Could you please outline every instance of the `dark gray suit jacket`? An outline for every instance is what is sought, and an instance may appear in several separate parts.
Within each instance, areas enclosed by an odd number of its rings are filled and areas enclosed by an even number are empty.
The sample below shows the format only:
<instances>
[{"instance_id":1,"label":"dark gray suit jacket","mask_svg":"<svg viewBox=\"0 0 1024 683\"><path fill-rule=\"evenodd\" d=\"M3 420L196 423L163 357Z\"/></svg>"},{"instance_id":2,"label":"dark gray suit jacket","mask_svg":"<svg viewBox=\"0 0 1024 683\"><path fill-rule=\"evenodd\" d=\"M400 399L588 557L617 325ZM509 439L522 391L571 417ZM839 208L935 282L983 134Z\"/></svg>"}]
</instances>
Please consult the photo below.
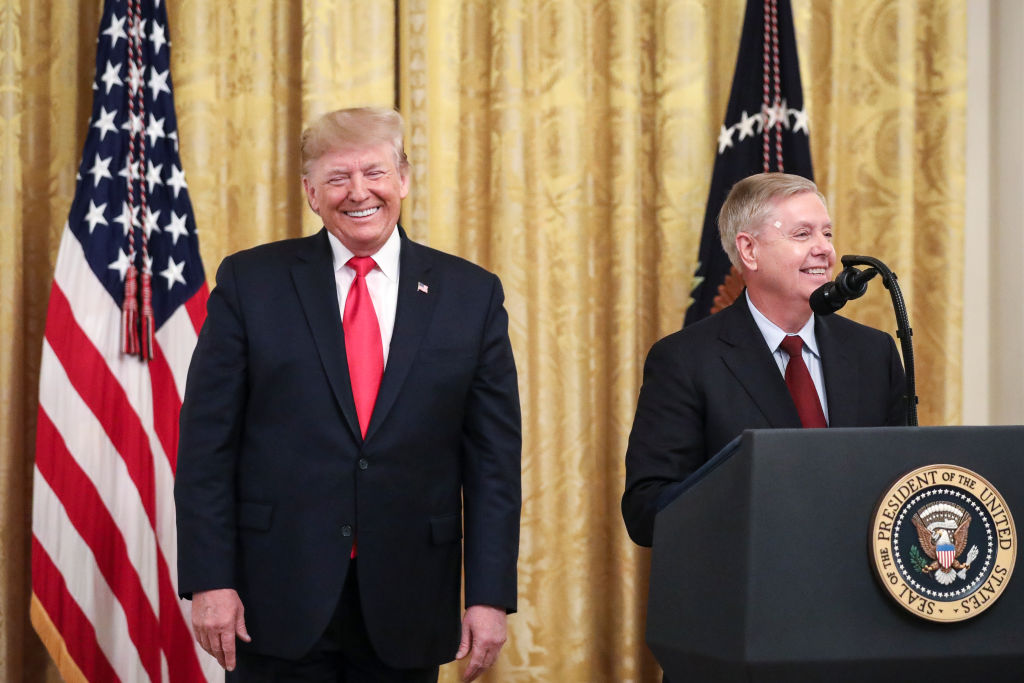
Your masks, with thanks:
<instances>
[{"instance_id":1,"label":"dark gray suit jacket","mask_svg":"<svg viewBox=\"0 0 1024 683\"><path fill-rule=\"evenodd\" d=\"M179 592L184 596L206 589L237 588L253 644L238 647L291 660L304 654L324 631L339 601L354 538L358 536L359 589L367 629L379 656L393 667L426 667L453 659L460 637L460 583L464 545L466 605L483 604L515 610L520 500L520 415L516 376L499 278L472 264L402 238L397 310L389 357L365 440L361 437L350 385L331 251L325 229L314 236L269 244L232 255L221 266L189 372L182 412L175 494L177 508Z\"/></svg>"},{"instance_id":2,"label":"dark gray suit jacket","mask_svg":"<svg viewBox=\"0 0 1024 683\"><path fill-rule=\"evenodd\" d=\"M621 510L630 536L639 545L651 546L659 497L666 488L683 480L746 429L802 427L783 377L750 312L744 295L728 308L655 343L648 355L626 457L626 481ZM822 361L830 427L862 427L906 424L905 374L891 336L836 315L815 318L815 333Z\"/></svg>"}]
</instances>

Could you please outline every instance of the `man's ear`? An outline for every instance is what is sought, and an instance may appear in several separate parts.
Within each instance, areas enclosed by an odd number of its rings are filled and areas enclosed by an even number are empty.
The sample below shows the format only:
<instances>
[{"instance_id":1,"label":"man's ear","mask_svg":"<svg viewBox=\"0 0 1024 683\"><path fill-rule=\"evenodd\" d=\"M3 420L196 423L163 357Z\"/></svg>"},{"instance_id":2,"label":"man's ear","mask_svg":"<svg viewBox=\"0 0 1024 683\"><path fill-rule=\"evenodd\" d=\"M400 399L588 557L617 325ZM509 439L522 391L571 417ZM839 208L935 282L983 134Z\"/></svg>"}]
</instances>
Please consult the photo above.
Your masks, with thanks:
<instances>
[{"instance_id":1,"label":"man's ear","mask_svg":"<svg viewBox=\"0 0 1024 683\"><path fill-rule=\"evenodd\" d=\"M405 164L399 168L400 178L400 198L404 199L409 195L411 176L411 169L409 165Z\"/></svg>"},{"instance_id":2,"label":"man's ear","mask_svg":"<svg viewBox=\"0 0 1024 683\"><path fill-rule=\"evenodd\" d=\"M315 189L312 185L307 177L303 176L302 181L304 190L307 197L307 202L312 211L318 215L319 215L318 206L315 196Z\"/></svg>"},{"instance_id":3,"label":"man's ear","mask_svg":"<svg viewBox=\"0 0 1024 683\"><path fill-rule=\"evenodd\" d=\"M757 245L756 241L752 235L746 232L739 232L735 239L735 244L739 258L746 270L757 271Z\"/></svg>"}]
</instances>

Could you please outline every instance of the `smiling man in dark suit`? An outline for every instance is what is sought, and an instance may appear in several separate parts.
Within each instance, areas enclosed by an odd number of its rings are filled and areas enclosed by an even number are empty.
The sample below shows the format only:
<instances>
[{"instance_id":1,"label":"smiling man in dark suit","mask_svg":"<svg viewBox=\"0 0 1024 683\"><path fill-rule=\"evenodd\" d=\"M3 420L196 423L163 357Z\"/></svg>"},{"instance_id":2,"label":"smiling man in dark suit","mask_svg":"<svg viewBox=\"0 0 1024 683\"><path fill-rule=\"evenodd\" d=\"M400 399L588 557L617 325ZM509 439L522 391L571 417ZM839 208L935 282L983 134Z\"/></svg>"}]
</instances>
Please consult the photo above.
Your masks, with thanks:
<instances>
[{"instance_id":1,"label":"smiling man in dark suit","mask_svg":"<svg viewBox=\"0 0 1024 683\"><path fill-rule=\"evenodd\" d=\"M189 372L183 408L175 492L178 530L179 593L193 599L193 626L198 642L230 671L228 680L437 681L439 664L469 655L464 677L470 681L493 663L506 637L506 614L515 610L520 506L520 416L516 374L499 278L470 263L410 241L397 223L410 183L400 116L392 110L365 108L335 111L314 122L302 136L303 183L310 208L322 218L325 228L314 236L269 244L229 256L221 266ZM460 581L464 567L466 611L460 616Z\"/></svg>"},{"instance_id":2,"label":"smiling man in dark suit","mask_svg":"<svg viewBox=\"0 0 1024 683\"><path fill-rule=\"evenodd\" d=\"M657 342L649 352L626 456L626 481L621 510L630 536L637 544L651 546L656 514L689 475L746 429L767 428L896 426L906 424L905 377L892 337L839 316L816 317L809 306L810 293L830 280L836 256L832 243L833 228L823 198L812 181L795 175L768 173L748 177L734 186L720 212L718 221L723 247L741 273L748 289L728 308Z\"/></svg>"}]
</instances>

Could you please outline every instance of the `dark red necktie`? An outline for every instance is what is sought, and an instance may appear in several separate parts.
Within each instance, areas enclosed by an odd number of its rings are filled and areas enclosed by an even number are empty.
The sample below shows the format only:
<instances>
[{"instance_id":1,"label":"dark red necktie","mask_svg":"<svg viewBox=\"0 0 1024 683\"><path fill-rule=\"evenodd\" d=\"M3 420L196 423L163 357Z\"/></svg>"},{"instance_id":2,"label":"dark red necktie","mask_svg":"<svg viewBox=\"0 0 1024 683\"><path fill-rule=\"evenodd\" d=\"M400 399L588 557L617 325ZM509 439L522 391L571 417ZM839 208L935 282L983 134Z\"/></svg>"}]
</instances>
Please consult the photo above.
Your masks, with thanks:
<instances>
[{"instance_id":1,"label":"dark red necktie","mask_svg":"<svg viewBox=\"0 0 1024 683\"><path fill-rule=\"evenodd\" d=\"M818 394L812 379L802 357L803 340L797 335L789 335L784 338L780 346L789 356L789 361L785 373L785 381L794 402L803 427L808 428L823 428L827 426Z\"/></svg>"},{"instance_id":2,"label":"dark red necktie","mask_svg":"<svg viewBox=\"0 0 1024 683\"><path fill-rule=\"evenodd\" d=\"M343 317L346 354L354 400L361 433L365 437L377 396L384 366L380 328L366 282L365 277L376 265L372 257L353 257L346 263L357 272L347 296Z\"/></svg>"}]
</instances>

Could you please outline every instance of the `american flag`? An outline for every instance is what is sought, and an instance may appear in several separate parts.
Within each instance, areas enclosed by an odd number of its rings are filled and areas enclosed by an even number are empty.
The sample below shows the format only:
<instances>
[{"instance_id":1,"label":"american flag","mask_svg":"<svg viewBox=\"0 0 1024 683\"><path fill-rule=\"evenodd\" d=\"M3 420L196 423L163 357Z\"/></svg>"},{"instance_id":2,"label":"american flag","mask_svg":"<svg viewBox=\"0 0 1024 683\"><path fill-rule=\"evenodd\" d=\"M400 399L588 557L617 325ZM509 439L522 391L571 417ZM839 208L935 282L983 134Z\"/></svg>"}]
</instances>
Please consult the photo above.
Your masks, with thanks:
<instances>
[{"instance_id":1,"label":"american flag","mask_svg":"<svg viewBox=\"0 0 1024 683\"><path fill-rule=\"evenodd\" d=\"M105 0L98 39L93 106L75 193L57 256L41 359L32 531L32 622L66 681L201 681L222 678L214 659L199 650L190 633L189 604L176 597L176 533L172 490L178 439L178 418L188 365L203 318L208 294L185 175L180 161L170 73L170 49L166 11L160 0Z\"/></svg>"}]
</instances>

